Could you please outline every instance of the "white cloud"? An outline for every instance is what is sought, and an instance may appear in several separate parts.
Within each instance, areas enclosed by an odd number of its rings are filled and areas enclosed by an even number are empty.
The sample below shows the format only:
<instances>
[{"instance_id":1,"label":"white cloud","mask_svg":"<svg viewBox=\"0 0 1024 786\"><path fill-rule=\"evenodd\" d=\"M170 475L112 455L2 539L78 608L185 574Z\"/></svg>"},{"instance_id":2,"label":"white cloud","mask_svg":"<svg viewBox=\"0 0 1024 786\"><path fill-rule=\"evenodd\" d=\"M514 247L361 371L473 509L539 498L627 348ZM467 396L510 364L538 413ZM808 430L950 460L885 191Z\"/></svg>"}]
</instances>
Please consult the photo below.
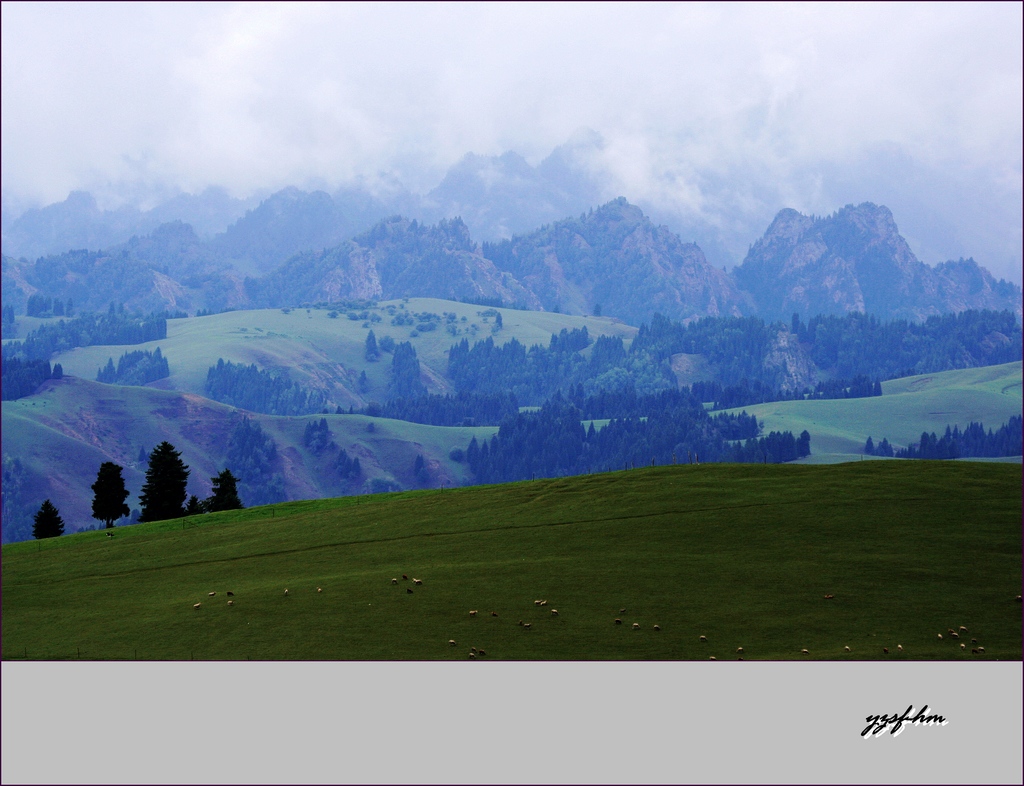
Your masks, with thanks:
<instances>
[{"instance_id":1,"label":"white cloud","mask_svg":"<svg viewBox=\"0 0 1024 786\"><path fill-rule=\"evenodd\" d=\"M497 154L513 148L535 163L582 126L596 129L608 142L601 160L626 195L727 224L740 214L761 216L785 205L824 213L836 208L827 172L858 167L873 149L898 149L928 171L965 167L1020 204L1022 59L1021 4L404 4L33 4L3 4L2 158L4 191L45 201L61 200L71 188L173 185L193 192L213 183L239 194L314 181L337 184L391 170L425 191L464 153Z\"/></svg>"}]
</instances>

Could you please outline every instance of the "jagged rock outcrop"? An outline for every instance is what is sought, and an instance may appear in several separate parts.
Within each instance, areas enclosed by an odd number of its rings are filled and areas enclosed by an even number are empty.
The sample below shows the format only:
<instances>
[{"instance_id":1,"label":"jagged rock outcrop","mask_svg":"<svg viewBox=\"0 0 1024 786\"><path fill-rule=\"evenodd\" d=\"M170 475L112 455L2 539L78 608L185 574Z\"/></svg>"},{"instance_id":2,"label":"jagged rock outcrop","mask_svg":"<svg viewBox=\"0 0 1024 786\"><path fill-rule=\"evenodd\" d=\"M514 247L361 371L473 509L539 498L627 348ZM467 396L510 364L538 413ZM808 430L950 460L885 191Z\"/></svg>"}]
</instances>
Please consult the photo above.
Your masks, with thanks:
<instances>
[{"instance_id":1,"label":"jagged rock outcrop","mask_svg":"<svg viewBox=\"0 0 1024 786\"><path fill-rule=\"evenodd\" d=\"M330 249L297 255L275 272L259 280L247 279L247 288L255 305L273 306L348 299L388 299L411 296L464 300L494 299L528 308L540 308L538 299L511 276L498 270L492 262L484 257L473 242L464 223L458 219L427 226L398 217L381 222L353 240Z\"/></svg>"},{"instance_id":2,"label":"jagged rock outcrop","mask_svg":"<svg viewBox=\"0 0 1024 786\"><path fill-rule=\"evenodd\" d=\"M655 311L681 321L704 316L741 315L747 312L747 302L727 273L710 265L697 245L684 242L664 226L656 226L636 207L621 197L582 216L557 222L530 234L495 244L484 244L484 252L501 270L510 274L536 295L545 309L577 314L592 314L600 307L602 315L614 316L632 324L650 321Z\"/></svg>"},{"instance_id":3,"label":"jagged rock outcrop","mask_svg":"<svg viewBox=\"0 0 1024 786\"><path fill-rule=\"evenodd\" d=\"M1021 290L1011 283L996 280L972 260L951 261L933 268L918 260L902 237L888 208L865 202L857 206L849 205L827 218L807 217L790 208L780 211L766 232L751 248L742 265L734 271L736 282L753 297L759 315L767 319L787 319L793 314L837 314L863 310L882 319L905 318L917 320L936 314L983 308L1009 309L1021 316Z\"/></svg>"}]
</instances>

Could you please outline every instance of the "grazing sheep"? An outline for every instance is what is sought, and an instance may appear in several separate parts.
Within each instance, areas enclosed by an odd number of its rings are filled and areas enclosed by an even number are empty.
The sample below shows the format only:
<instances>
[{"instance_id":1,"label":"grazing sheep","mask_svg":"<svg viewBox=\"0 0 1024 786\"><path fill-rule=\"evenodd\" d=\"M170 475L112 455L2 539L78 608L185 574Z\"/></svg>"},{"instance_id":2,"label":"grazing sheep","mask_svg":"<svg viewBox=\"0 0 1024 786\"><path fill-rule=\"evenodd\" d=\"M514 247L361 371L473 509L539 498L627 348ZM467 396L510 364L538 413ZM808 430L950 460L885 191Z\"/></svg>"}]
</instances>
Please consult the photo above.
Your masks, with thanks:
<instances>
[{"instance_id":1,"label":"grazing sheep","mask_svg":"<svg viewBox=\"0 0 1024 786\"><path fill-rule=\"evenodd\" d=\"M968 629L966 627L961 625L960 627L959 625L959 632L963 632L964 633L968 632Z\"/></svg>"},{"instance_id":2,"label":"grazing sheep","mask_svg":"<svg viewBox=\"0 0 1024 786\"><path fill-rule=\"evenodd\" d=\"M661 629L660 625L655 624L653 627L653 630L658 631L662 630Z\"/></svg>"},{"instance_id":3,"label":"grazing sheep","mask_svg":"<svg viewBox=\"0 0 1024 786\"><path fill-rule=\"evenodd\" d=\"M476 653L478 648L472 647L470 648L472 653Z\"/></svg>"},{"instance_id":4,"label":"grazing sheep","mask_svg":"<svg viewBox=\"0 0 1024 786\"><path fill-rule=\"evenodd\" d=\"M392 578L391 582L393 586L398 584L398 582L397 578Z\"/></svg>"},{"instance_id":5,"label":"grazing sheep","mask_svg":"<svg viewBox=\"0 0 1024 786\"><path fill-rule=\"evenodd\" d=\"M231 591L227 591L226 594L227 596L232 597L234 596L234 593Z\"/></svg>"},{"instance_id":6,"label":"grazing sheep","mask_svg":"<svg viewBox=\"0 0 1024 786\"><path fill-rule=\"evenodd\" d=\"M954 634L954 630L951 628L949 628L947 632L950 634Z\"/></svg>"},{"instance_id":7,"label":"grazing sheep","mask_svg":"<svg viewBox=\"0 0 1024 786\"><path fill-rule=\"evenodd\" d=\"M1022 602L1022 597L1021 595L1017 595L1015 599L1018 602Z\"/></svg>"},{"instance_id":8,"label":"grazing sheep","mask_svg":"<svg viewBox=\"0 0 1024 786\"><path fill-rule=\"evenodd\" d=\"M806 648L801 650L801 654L809 654L808 648L807 650Z\"/></svg>"},{"instance_id":9,"label":"grazing sheep","mask_svg":"<svg viewBox=\"0 0 1024 786\"><path fill-rule=\"evenodd\" d=\"M620 625L622 624L622 620L620 618L616 618L614 621L615 626L616 625Z\"/></svg>"},{"instance_id":10,"label":"grazing sheep","mask_svg":"<svg viewBox=\"0 0 1024 786\"><path fill-rule=\"evenodd\" d=\"M972 644L977 644L977 640L976 638L972 638L971 641Z\"/></svg>"},{"instance_id":11,"label":"grazing sheep","mask_svg":"<svg viewBox=\"0 0 1024 786\"><path fill-rule=\"evenodd\" d=\"M286 588L284 591L284 595L287 596L289 595L289 590Z\"/></svg>"},{"instance_id":12,"label":"grazing sheep","mask_svg":"<svg viewBox=\"0 0 1024 786\"><path fill-rule=\"evenodd\" d=\"M544 606L546 606L548 602L547 600L543 600L539 605L543 607Z\"/></svg>"},{"instance_id":13,"label":"grazing sheep","mask_svg":"<svg viewBox=\"0 0 1024 786\"><path fill-rule=\"evenodd\" d=\"M851 648L849 646L845 646L844 649L847 652L851 652Z\"/></svg>"},{"instance_id":14,"label":"grazing sheep","mask_svg":"<svg viewBox=\"0 0 1024 786\"><path fill-rule=\"evenodd\" d=\"M520 626L524 626L524 622L523 620L519 620L518 625Z\"/></svg>"},{"instance_id":15,"label":"grazing sheep","mask_svg":"<svg viewBox=\"0 0 1024 786\"><path fill-rule=\"evenodd\" d=\"M481 656L486 656L486 651L482 649L480 649L479 651L478 649L478 654Z\"/></svg>"},{"instance_id":16,"label":"grazing sheep","mask_svg":"<svg viewBox=\"0 0 1024 786\"><path fill-rule=\"evenodd\" d=\"M494 617L498 617L499 616L497 612L493 611L491 613L490 611L490 616Z\"/></svg>"},{"instance_id":17,"label":"grazing sheep","mask_svg":"<svg viewBox=\"0 0 1024 786\"><path fill-rule=\"evenodd\" d=\"M953 632L950 634L952 638L957 639L959 638L959 634L955 632Z\"/></svg>"},{"instance_id":18,"label":"grazing sheep","mask_svg":"<svg viewBox=\"0 0 1024 786\"><path fill-rule=\"evenodd\" d=\"M940 633L938 634L937 635L939 640L942 640L943 638L942 634Z\"/></svg>"},{"instance_id":19,"label":"grazing sheep","mask_svg":"<svg viewBox=\"0 0 1024 786\"><path fill-rule=\"evenodd\" d=\"M473 617L477 616L478 612L478 610L470 610L469 612L469 616Z\"/></svg>"},{"instance_id":20,"label":"grazing sheep","mask_svg":"<svg viewBox=\"0 0 1024 786\"><path fill-rule=\"evenodd\" d=\"M961 650L966 650L966 644L962 643L960 644Z\"/></svg>"},{"instance_id":21,"label":"grazing sheep","mask_svg":"<svg viewBox=\"0 0 1024 786\"><path fill-rule=\"evenodd\" d=\"M626 609L625 608L621 608L623 609L620 609L620 614L622 614L626 613Z\"/></svg>"},{"instance_id":22,"label":"grazing sheep","mask_svg":"<svg viewBox=\"0 0 1024 786\"><path fill-rule=\"evenodd\" d=\"M216 595L216 593L214 590L213 592L209 592L207 596L212 597Z\"/></svg>"},{"instance_id":23,"label":"grazing sheep","mask_svg":"<svg viewBox=\"0 0 1024 786\"><path fill-rule=\"evenodd\" d=\"M316 589L317 593L322 593L322 588L318 587Z\"/></svg>"},{"instance_id":24,"label":"grazing sheep","mask_svg":"<svg viewBox=\"0 0 1024 786\"><path fill-rule=\"evenodd\" d=\"M556 609L552 609L551 612L552 616L558 616L559 614L558 610Z\"/></svg>"},{"instance_id":25,"label":"grazing sheep","mask_svg":"<svg viewBox=\"0 0 1024 786\"><path fill-rule=\"evenodd\" d=\"M883 653L888 655L889 651L887 647L883 647ZM806 650L805 651L806 653Z\"/></svg>"},{"instance_id":26,"label":"grazing sheep","mask_svg":"<svg viewBox=\"0 0 1024 786\"><path fill-rule=\"evenodd\" d=\"M834 599L834 595L832 594L825 594L824 598L827 599Z\"/></svg>"},{"instance_id":27,"label":"grazing sheep","mask_svg":"<svg viewBox=\"0 0 1024 786\"><path fill-rule=\"evenodd\" d=\"M471 652L473 651L469 652L468 656L470 659L474 659L477 657L476 656L475 652Z\"/></svg>"},{"instance_id":28,"label":"grazing sheep","mask_svg":"<svg viewBox=\"0 0 1024 786\"><path fill-rule=\"evenodd\" d=\"M423 584L422 580L421 580L414 578L413 579L413 583L416 585L421 585Z\"/></svg>"},{"instance_id":29,"label":"grazing sheep","mask_svg":"<svg viewBox=\"0 0 1024 786\"><path fill-rule=\"evenodd\" d=\"M640 628L640 624L635 622L635 623L632 624L632 629L635 630L639 630Z\"/></svg>"},{"instance_id":30,"label":"grazing sheep","mask_svg":"<svg viewBox=\"0 0 1024 786\"><path fill-rule=\"evenodd\" d=\"M535 606L540 606L542 603L542 601L540 600L535 600L534 602Z\"/></svg>"},{"instance_id":31,"label":"grazing sheep","mask_svg":"<svg viewBox=\"0 0 1024 786\"><path fill-rule=\"evenodd\" d=\"M531 623L524 623L523 626L526 629L530 629L531 627Z\"/></svg>"},{"instance_id":32,"label":"grazing sheep","mask_svg":"<svg viewBox=\"0 0 1024 786\"><path fill-rule=\"evenodd\" d=\"M701 642L707 642L707 639L705 635L700 635L699 640Z\"/></svg>"},{"instance_id":33,"label":"grazing sheep","mask_svg":"<svg viewBox=\"0 0 1024 786\"><path fill-rule=\"evenodd\" d=\"M193 609L197 610L201 608L201 603L197 603L193 605Z\"/></svg>"},{"instance_id":34,"label":"grazing sheep","mask_svg":"<svg viewBox=\"0 0 1024 786\"><path fill-rule=\"evenodd\" d=\"M413 590L411 588L407 588L407 594L413 594Z\"/></svg>"},{"instance_id":35,"label":"grazing sheep","mask_svg":"<svg viewBox=\"0 0 1024 786\"><path fill-rule=\"evenodd\" d=\"M454 640L449 640L449 645L454 647L458 643Z\"/></svg>"},{"instance_id":36,"label":"grazing sheep","mask_svg":"<svg viewBox=\"0 0 1024 786\"><path fill-rule=\"evenodd\" d=\"M897 646L897 650L901 652L903 651L903 646L898 644Z\"/></svg>"},{"instance_id":37,"label":"grazing sheep","mask_svg":"<svg viewBox=\"0 0 1024 786\"><path fill-rule=\"evenodd\" d=\"M710 656L709 659L710 660L716 660L718 659L714 656Z\"/></svg>"},{"instance_id":38,"label":"grazing sheep","mask_svg":"<svg viewBox=\"0 0 1024 786\"><path fill-rule=\"evenodd\" d=\"M408 575L406 574L402 574L402 579L404 580L408 580Z\"/></svg>"},{"instance_id":39,"label":"grazing sheep","mask_svg":"<svg viewBox=\"0 0 1024 786\"><path fill-rule=\"evenodd\" d=\"M106 535L109 538L113 538L114 536L115 535L111 532L107 532Z\"/></svg>"},{"instance_id":40,"label":"grazing sheep","mask_svg":"<svg viewBox=\"0 0 1024 786\"><path fill-rule=\"evenodd\" d=\"M736 651L738 653L743 653L744 651L743 647L738 647Z\"/></svg>"},{"instance_id":41,"label":"grazing sheep","mask_svg":"<svg viewBox=\"0 0 1024 786\"><path fill-rule=\"evenodd\" d=\"M982 646L978 646L980 647L977 647L978 652L983 654L985 652L985 648Z\"/></svg>"},{"instance_id":42,"label":"grazing sheep","mask_svg":"<svg viewBox=\"0 0 1024 786\"><path fill-rule=\"evenodd\" d=\"M227 601L227 603L228 606L232 606L234 605L234 601L232 600Z\"/></svg>"}]
</instances>

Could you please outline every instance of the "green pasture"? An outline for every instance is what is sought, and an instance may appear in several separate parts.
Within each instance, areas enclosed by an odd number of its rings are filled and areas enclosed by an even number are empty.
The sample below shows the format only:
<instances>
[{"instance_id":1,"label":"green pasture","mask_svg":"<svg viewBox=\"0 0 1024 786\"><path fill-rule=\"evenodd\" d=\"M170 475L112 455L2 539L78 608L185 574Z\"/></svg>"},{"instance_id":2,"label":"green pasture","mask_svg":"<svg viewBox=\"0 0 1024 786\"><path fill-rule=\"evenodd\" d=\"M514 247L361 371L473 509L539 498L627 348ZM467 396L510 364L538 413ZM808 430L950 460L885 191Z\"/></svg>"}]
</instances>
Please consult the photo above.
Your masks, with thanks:
<instances>
[{"instance_id":1,"label":"green pasture","mask_svg":"<svg viewBox=\"0 0 1024 786\"><path fill-rule=\"evenodd\" d=\"M610 334L632 339L637 329L610 318L500 309L504 328L493 335L494 318L481 316L487 307L427 298L386 301L366 311L380 315L381 322L350 321L343 309L336 318L329 317L330 309L275 309L229 312L206 317L168 320L168 338L133 346L95 346L78 348L56 355L52 361L61 363L65 373L91 380L110 357L116 363L123 352L160 347L172 374L154 386L203 395L208 369L220 359L265 368L286 367L296 382L333 392L338 404L363 406L356 392L360 372L365 371L370 385L364 399L382 400L390 379L391 356L383 353L380 360L369 364L364 358L366 337L372 328L378 341L388 335L397 342L410 341L416 349L426 385L431 392L453 392L445 377L449 347L466 337L471 344L491 336L498 345L515 338L528 347L538 343L547 346L553 333L586 326L591 335ZM415 325L391 325L390 305L398 313L456 313L457 336L447 332L444 320L437 329L412 336Z\"/></svg>"},{"instance_id":2,"label":"green pasture","mask_svg":"<svg viewBox=\"0 0 1024 786\"><path fill-rule=\"evenodd\" d=\"M1022 363L1017 361L1003 365L949 371L882 382L883 396L854 399L774 402L738 408L730 411L746 411L763 422L764 432L791 430L796 436L806 429L811 435L812 456L805 460L809 463L856 460L861 457L866 438L870 435L877 444L884 437L897 448L919 441L922 431L942 435L947 425L959 425L962 430L972 421L983 423L986 429L994 430L1022 411Z\"/></svg>"},{"instance_id":3,"label":"green pasture","mask_svg":"<svg viewBox=\"0 0 1024 786\"><path fill-rule=\"evenodd\" d=\"M117 529L2 547L2 646L5 659L467 660L472 646L487 652L475 660L737 660L1021 660L1021 479L1019 467L984 463L890 461L823 466L687 465L502 485L308 501ZM967 627L957 642L947 631Z\"/></svg>"}]
</instances>

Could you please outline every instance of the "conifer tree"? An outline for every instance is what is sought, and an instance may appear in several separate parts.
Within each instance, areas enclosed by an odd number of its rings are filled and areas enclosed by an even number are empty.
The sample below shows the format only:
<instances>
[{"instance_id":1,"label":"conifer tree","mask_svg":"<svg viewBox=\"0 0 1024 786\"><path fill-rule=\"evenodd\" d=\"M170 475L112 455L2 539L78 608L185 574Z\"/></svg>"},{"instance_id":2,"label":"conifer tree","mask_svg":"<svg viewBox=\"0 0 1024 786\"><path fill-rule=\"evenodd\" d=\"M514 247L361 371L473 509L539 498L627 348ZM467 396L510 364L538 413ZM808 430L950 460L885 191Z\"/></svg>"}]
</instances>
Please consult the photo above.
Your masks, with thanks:
<instances>
[{"instance_id":1,"label":"conifer tree","mask_svg":"<svg viewBox=\"0 0 1024 786\"><path fill-rule=\"evenodd\" d=\"M237 491L237 480L228 468L212 478L213 494L206 500L205 507L209 512L242 509L243 505Z\"/></svg>"},{"instance_id":2,"label":"conifer tree","mask_svg":"<svg viewBox=\"0 0 1024 786\"><path fill-rule=\"evenodd\" d=\"M141 492L142 514L141 521L148 522L181 517L184 513L184 505L187 495L186 488L190 469L181 461L180 454L169 442L164 441L154 449L150 455L145 484Z\"/></svg>"},{"instance_id":3,"label":"conifer tree","mask_svg":"<svg viewBox=\"0 0 1024 786\"><path fill-rule=\"evenodd\" d=\"M58 511L52 504L48 498L42 504L39 510L34 516L33 537L38 539L61 536L64 532L64 523Z\"/></svg>"},{"instance_id":4,"label":"conifer tree","mask_svg":"<svg viewBox=\"0 0 1024 786\"><path fill-rule=\"evenodd\" d=\"M107 528L112 528L115 520L130 514L130 509L124 502L129 495L122 476L122 467L112 462L103 462L100 467L96 481L91 487L94 492L94 499L92 505L92 517L104 522Z\"/></svg>"}]
</instances>

